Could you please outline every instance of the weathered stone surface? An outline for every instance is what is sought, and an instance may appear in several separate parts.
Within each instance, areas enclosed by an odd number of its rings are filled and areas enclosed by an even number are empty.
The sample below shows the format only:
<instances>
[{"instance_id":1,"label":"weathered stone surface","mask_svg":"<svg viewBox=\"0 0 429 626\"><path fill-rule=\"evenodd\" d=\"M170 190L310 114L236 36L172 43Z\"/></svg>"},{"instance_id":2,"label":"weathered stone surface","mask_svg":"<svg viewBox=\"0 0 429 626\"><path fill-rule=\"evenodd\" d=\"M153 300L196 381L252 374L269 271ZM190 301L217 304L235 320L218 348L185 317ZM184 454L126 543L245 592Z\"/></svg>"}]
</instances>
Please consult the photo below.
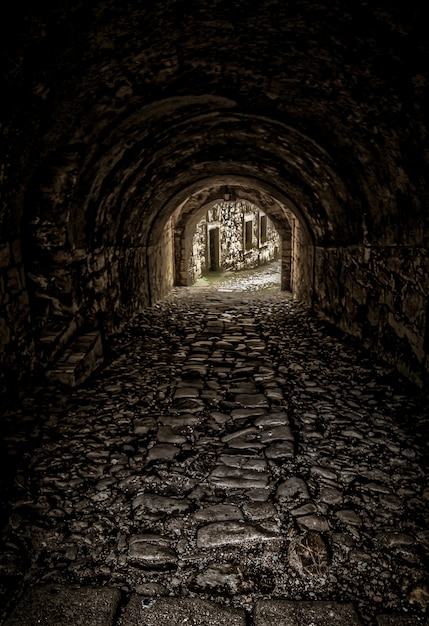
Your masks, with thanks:
<instances>
[{"instance_id":1,"label":"weathered stone surface","mask_svg":"<svg viewBox=\"0 0 429 626\"><path fill-rule=\"evenodd\" d=\"M409 546L415 544L415 538L410 534L398 531L387 531L376 534L377 541L387 547L404 546Z\"/></svg>"},{"instance_id":2,"label":"weathered stone surface","mask_svg":"<svg viewBox=\"0 0 429 626\"><path fill-rule=\"evenodd\" d=\"M314 530L320 532L324 532L329 531L330 527L328 522L324 516L312 515L308 515L306 516L298 517L297 520L300 526L310 530Z\"/></svg>"},{"instance_id":3,"label":"weathered stone surface","mask_svg":"<svg viewBox=\"0 0 429 626\"><path fill-rule=\"evenodd\" d=\"M354 511L350 510L340 510L335 513L336 517L337 517L343 522L347 524L350 524L354 526L360 526L362 525L362 521L361 519Z\"/></svg>"},{"instance_id":4,"label":"weathered stone surface","mask_svg":"<svg viewBox=\"0 0 429 626\"><path fill-rule=\"evenodd\" d=\"M393 615L388 614L377 616L376 620L377 626L429 626L429 619L424 617L401 615Z\"/></svg>"},{"instance_id":5,"label":"weathered stone surface","mask_svg":"<svg viewBox=\"0 0 429 626\"><path fill-rule=\"evenodd\" d=\"M271 626L276 623L279 626L326 626L343 626L347 624L351 626L363 626L351 604L344 604L332 602L299 602L277 601L260 601L256 603L254 613L254 622L255 626Z\"/></svg>"},{"instance_id":6,"label":"weathered stone surface","mask_svg":"<svg viewBox=\"0 0 429 626\"><path fill-rule=\"evenodd\" d=\"M272 541L280 537L275 533L266 531L260 527L249 523L243 523L232 521L214 523L199 529L197 535L197 545L201 548L212 548L225 545L244 545L247 543Z\"/></svg>"},{"instance_id":7,"label":"weathered stone surface","mask_svg":"<svg viewBox=\"0 0 429 626\"><path fill-rule=\"evenodd\" d=\"M73 341L72 345L66 349L64 353L46 372L46 378L51 382L61 383L68 386L73 387L80 385L83 382L101 365L104 359L101 335L99 331L93 331L77 337Z\"/></svg>"},{"instance_id":8,"label":"weathered stone surface","mask_svg":"<svg viewBox=\"0 0 429 626\"><path fill-rule=\"evenodd\" d=\"M232 467L239 468L243 470L251 470L263 472L267 469L267 464L265 459L257 456L248 456L245 454L238 454L232 455L226 454L222 454L219 458L219 467L226 466Z\"/></svg>"},{"instance_id":9,"label":"weathered stone surface","mask_svg":"<svg viewBox=\"0 0 429 626\"><path fill-rule=\"evenodd\" d=\"M175 568L177 564L177 556L175 552L170 546L171 541L167 538L151 534L144 535L135 535L130 538L128 556L131 562L147 569L168 569Z\"/></svg>"},{"instance_id":10,"label":"weathered stone surface","mask_svg":"<svg viewBox=\"0 0 429 626\"><path fill-rule=\"evenodd\" d=\"M210 481L219 486L225 487L250 488L258 488L265 487L268 483L269 473L251 469L242 469L239 467L234 467L218 465L211 473L209 477Z\"/></svg>"},{"instance_id":11,"label":"weathered stone surface","mask_svg":"<svg viewBox=\"0 0 429 626\"><path fill-rule=\"evenodd\" d=\"M276 460L288 458L292 458L295 453L295 447L293 442L289 441L282 442L278 442L271 445L267 448L266 453L267 458L270 459Z\"/></svg>"},{"instance_id":12,"label":"weathered stone surface","mask_svg":"<svg viewBox=\"0 0 429 626\"><path fill-rule=\"evenodd\" d=\"M166 443L161 443L154 446L149 450L147 455L148 461L163 460L170 461L174 459L180 452L180 448L172 444Z\"/></svg>"},{"instance_id":13,"label":"weathered stone surface","mask_svg":"<svg viewBox=\"0 0 429 626\"><path fill-rule=\"evenodd\" d=\"M294 437L290 427L286 425L276 426L278 427L268 428L264 428L261 434L261 442L265 443L277 441L289 441L294 442Z\"/></svg>"},{"instance_id":14,"label":"weathered stone surface","mask_svg":"<svg viewBox=\"0 0 429 626\"><path fill-rule=\"evenodd\" d=\"M254 421L254 425L265 429L269 428L273 428L283 426L289 426L289 419L286 413L276 412L269 412L271 413L256 418Z\"/></svg>"},{"instance_id":15,"label":"weathered stone surface","mask_svg":"<svg viewBox=\"0 0 429 626\"><path fill-rule=\"evenodd\" d=\"M246 516L251 520L264 520L262 519L272 520L276 517L278 513L276 507L272 503L266 502L250 502L242 504L242 509Z\"/></svg>"},{"instance_id":16,"label":"weathered stone surface","mask_svg":"<svg viewBox=\"0 0 429 626\"><path fill-rule=\"evenodd\" d=\"M115 616L121 597L120 590L106 587L101 588L93 587L79 587L54 585L32 587L23 596L4 626L34 626L39 623L48 626L56 626L70 624L77 626L113 626Z\"/></svg>"},{"instance_id":17,"label":"weathered stone surface","mask_svg":"<svg viewBox=\"0 0 429 626\"><path fill-rule=\"evenodd\" d=\"M210 507L199 509L194 515L194 520L201 522L212 522L226 520L235 520L242 519L243 515L241 509L235 505L223 504L215 505Z\"/></svg>"},{"instance_id":18,"label":"weathered stone surface","mask_svg":"<svg viewBox=\"0 0 429 626\"><path fill-rule=\"evenodd\" d=\"M133 501L132 506L135 519L142 519L147 518L156 520L172 514L187 512L191 506L191 502L186 499L181 499L149 493L145 493L137 496Z\"/></svg>"},{"instance_id":19,"label":"weathered stone surface","mask_svg":"<svg viewBox=\"0 0 429 626\"><path fill-rule=\"evenodd\" d=\"M193 586L206 592L210 592L227 593L233 595L242 592L246 585L241 570L236 564L228 563L220 563L212 565L198 574L193 581Z\"/></svg>"},{"instance_id":20,"label":"weathered stone surface","mask_svg":"<svg viewBox=\"0 0 429 626\"><path fill-rule=\"evenodd\" d=\"M245 626L246 622L244 611L224 607L220 604L197 598L157 598L153 604L145 609L142 598L134 596L130 600L123 618L123 626L182 626L187 623L202 626Z\"/></svg>"},{"instance_id":21,"label":"weathered stone surface","mask_svg":"<svg viewBox=\"0 0 429 626\"><path fill-rule=\"evenodd\" d=\"M250 408L268 408L269 406L266 396L259 394L238 394L235 400L245 407Z\"/></svg>"},{"instance_id":22,"label":"weathered stone surface","mask_svg":"<svg viewBox=\"0 0 429 626\"><path fill-rule=\"evenodd\" d=\"M280 499L291 499L297 497L305 499L309 499L309 494L307 485L303 479L296 477L291 477L279 485L277 492L277 497Z\"/></svg>"}]
</instances>

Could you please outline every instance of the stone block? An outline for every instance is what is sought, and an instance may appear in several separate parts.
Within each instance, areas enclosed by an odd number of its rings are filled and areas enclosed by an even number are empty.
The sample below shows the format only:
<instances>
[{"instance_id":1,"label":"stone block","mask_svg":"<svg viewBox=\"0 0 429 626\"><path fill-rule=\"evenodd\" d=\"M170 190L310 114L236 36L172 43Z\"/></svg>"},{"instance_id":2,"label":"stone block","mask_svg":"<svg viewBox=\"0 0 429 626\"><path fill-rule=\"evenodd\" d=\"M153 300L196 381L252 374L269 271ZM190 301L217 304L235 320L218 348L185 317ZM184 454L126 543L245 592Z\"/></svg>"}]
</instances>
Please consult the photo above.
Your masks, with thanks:
<instances>
[{"instance_id":1,"label":"stone block","mask_svg":"<svg viewBox=\"0 0 429 626\"><path fill-rule=\"evenodd\" d=\"M347 603L342 603L319 601L306 601L300 602L277 600L271 601L261 601L256 603L254 613L254 626L292 626L345 626L362 626L353 606Z\"/></svg>"},{"instance_id":2,"label":"stone block","mask_svg":"<svg viewBox=\"0 0 429 626\"><path fill-rule=\"evenodd\" d=\"M46 377L48 381L74 387L85 381L99 366L103 361L103 349L101 337L99 331L92 331L77 338L65 351L51 369L46 372Z\"/></svg>"},{"instance_id":3,"label":"stone block","mask_svg":"<svg viewBox=\"0 0 429 626\"><path fill-rule=\"evenodd\" d=\"M113 626L115 616L121 597L119 590L105 587L101 588L47 585L30 588L23 596L6 622L4 626L34 626L39 623L48 626Z\"/></svg>"},{"instance_id":4,"label":"stone block","mask_svg":"<svg viewBox=\"0 0 429 626\"><path fill-rule=\"evenodd\" d=\"M46 325L37 341L39 346L41 360L46 362L56 356L70 341L77 330L77 323L76 318L72 318L68 321L54 322Z\"/></svg>"},{"instance_id":5,"label":"stone block","mask_svg":"<svg viewBox=\"0 0 429 626\"><path fill-rule=\"evenodd\" d=\"M197 598L167 598L163 597L149 601L145 597L133 596L128 604L122 620L122 626L183 626L183 624L192 624L200 626L245 626L246 620L244 611L223 606L217 603Z\"/></svg>"}]
</instances>

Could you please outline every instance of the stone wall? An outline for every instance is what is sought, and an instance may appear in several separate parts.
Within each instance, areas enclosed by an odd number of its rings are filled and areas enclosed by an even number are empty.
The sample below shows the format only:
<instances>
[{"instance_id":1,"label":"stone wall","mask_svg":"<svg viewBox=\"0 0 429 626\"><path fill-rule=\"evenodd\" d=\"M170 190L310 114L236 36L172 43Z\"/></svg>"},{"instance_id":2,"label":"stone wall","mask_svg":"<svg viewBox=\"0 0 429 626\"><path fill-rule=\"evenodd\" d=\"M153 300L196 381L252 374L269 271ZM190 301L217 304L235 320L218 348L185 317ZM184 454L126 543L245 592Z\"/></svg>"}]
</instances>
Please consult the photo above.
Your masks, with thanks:
<instances>
[{"instance_id":1,"label":"stone wall","mask_svg":"<svg viewBox=\"0 0 429 626\"><path fill-rule=\"evenodd\" d=\"M315 308L327 319L349 334L360 339L365 347L395 367L408 378L420 386L429 385L428 331L429 323L429 260L428 251L422 248L418 250L399 246L377 247L356 246L345 248L316 248L315 271Z\"/></svg>"},{"instance_id":2,"label":"stone wall","mask_svg":"<svg viewBox=\"0 0 429 626\"><path fill-rule=\"evenodd\" d=\"M148 258L149 278L144 277L144 281L150 286L150 297L146 304L151 304L168 293L169 290L173 287L175 279L174 254L174 234L171 218L167 223L159 240L156 246L151 246L148 250Z\"/></svg>"},{"instance_id":3,"label":"stone wall","mask_svg":"<svg viewBox=\"0 0 429 626\"><path fill-rule=\"evenodd\" d=\"M262 242L261 238L260 225L262 217L266 217L264 212L254 205L243 201L222 201L207 210L206 214L197 224L193 240L192 251L188 270L193 281L206 272L211 270L208 263L208 231L212 228L219 228L219 247L218 270L223 271L252 269L278 258L281 247L281 240L271 220L267 218L266 236ZM251 222L251 237L246 250L245 234L246 222ZM286 249L285 254L290 253L290 249Z\"/></svg>"},{"instance_id":4,"label":"stone wall","mask_svg":"<svg viewBox=\"0 0 429 626\"><path fill-rule=\"evenodd\" d=\"M314 247L308 240L308 236L300 223L296 218L292 218L292 235L291 240L292 246L291 255L291 290L295 299L300 300L308 305L312 305L313 295L314 265Z\"/></svg>"},{"instance_id":5,"label":"stone wall","mask_svg":"<svg viewBox=\"0 0 429 626\"><path fill-rule=\"evenodd\" d=\"M18 387L29 379L34 363L34 346L31 331L29 303L19 241L14 241L0 244L0 398L7 395L10 399L19 391Z\"/></svg>"}]
</instances>

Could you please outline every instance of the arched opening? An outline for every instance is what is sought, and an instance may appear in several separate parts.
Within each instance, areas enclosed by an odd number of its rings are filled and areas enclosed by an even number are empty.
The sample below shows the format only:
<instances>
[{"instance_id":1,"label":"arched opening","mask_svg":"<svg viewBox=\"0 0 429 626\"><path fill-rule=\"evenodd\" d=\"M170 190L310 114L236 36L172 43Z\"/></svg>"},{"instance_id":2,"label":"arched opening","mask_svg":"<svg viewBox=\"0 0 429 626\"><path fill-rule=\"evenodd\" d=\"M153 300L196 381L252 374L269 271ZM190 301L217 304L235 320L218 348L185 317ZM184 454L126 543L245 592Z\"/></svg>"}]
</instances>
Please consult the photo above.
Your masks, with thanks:
<instances>
[{"instance_id":1,"label":"arched opening","mask_svg":"<svg viewBox=\"0 0 429 626\"><path fill-rule=\"evenodd\" d=\"M209 280L226 273L238 273L244 270L255 270L280 259L281 251L281 239L270 219L260 208L246 201L230 197L230 194L224 194L225 197L203 212L195 227L188 264L189 278L192 284L203 277Z\"/></svg>"},{"instance_id":2,"label":"arched opening","mask_svg":"<svg viewBox=\"0 0 429 626\"><path fill-rule=\"evenodd\" d=\"M184 198L180 197L172 198L162 210L166 217L162 221L161 216L151 232L148 259L148 279L152 281L151 291L153 295L167 292L173 285L188 286L194 283L196 275L195 268L192 262L195 228L202 218L224 199L225 177L218 178L205 180L183 192ZM311 302L313 287L313 247L312 238L306 225L298 210L286 196L265 183L240 177L228 177L228 191L237 199L249 206L264 207L263 215L269 219L278 234L281 269L281 289L292 293L295 298ZM216 267L220 257L219 233L216 233L217 222L213 219L207 240L208 245L213 247L212 260L209 253L208 266ZM174 248L174 258L170 262L166 261L166 254L172 244ZM261 236L261 223L254 225L258 240ZM174 270L174 281L169 284L165 277L169 277ZM245 229L242 233L244 253L246 253ZM172 206L175 201L176 206L172 211ZM160 285L164 276L164 286Z\"/></svg>"}]
</instances>

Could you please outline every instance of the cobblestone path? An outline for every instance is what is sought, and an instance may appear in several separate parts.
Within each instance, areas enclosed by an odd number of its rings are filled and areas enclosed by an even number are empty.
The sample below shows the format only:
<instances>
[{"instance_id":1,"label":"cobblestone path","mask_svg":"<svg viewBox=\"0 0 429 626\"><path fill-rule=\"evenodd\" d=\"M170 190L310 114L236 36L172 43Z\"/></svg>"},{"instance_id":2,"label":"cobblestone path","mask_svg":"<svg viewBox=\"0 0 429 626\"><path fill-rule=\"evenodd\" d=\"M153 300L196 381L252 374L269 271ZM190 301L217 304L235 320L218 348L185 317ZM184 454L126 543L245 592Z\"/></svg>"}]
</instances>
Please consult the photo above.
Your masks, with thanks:
<instances>
[{"instance_id":1,"label":"cobblestone path","mask_svg":"<svg viewBox=\"0 0 429 626\"><path fill-rule=\"evenodd\" d=\"M310 624L308 617L289 621L279 609L279 601L296 602L301 608L312 602L349 603L358 614L335 613L337 621L314 617L313 624L428 624L429 487L427 476L428 401L417 391L339 337L286 294L269 290L252 293L204 288L175 289L170 296L134 319L111 343L108 364L77 390L41 389L25 401L23 409L8 417L13 426L3 441L7 468L15 464L12 485L4 478L7 500L3 508L2 551L0 570L5 620L20 593L37 584L72 589L74 585L90 586L117 594L113 616L86 626L114 623L123 626L170 623L219 624ZM182 616L191 605L208 601L217 603L219 613L212 623ZM156 610L175 599L175 618L163 622Z\"/></svg>"}]
</instances>

